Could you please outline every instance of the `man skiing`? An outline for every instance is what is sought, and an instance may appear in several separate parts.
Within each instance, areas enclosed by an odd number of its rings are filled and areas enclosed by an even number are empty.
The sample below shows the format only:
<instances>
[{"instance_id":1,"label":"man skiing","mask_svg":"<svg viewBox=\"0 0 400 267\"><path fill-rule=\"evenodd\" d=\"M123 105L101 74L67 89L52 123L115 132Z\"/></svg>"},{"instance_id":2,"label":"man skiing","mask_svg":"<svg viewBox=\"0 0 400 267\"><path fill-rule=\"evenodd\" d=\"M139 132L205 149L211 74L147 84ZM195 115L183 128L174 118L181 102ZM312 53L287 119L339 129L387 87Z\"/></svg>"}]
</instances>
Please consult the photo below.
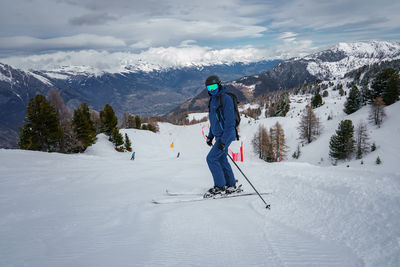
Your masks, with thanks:
<instances>
[{"instance_id":1,"label":"man skiing","mask_svg":"<svg viewBox=\"0 0 400 267\"><path fill-rule=\"evenodd\" d=\"M206 143L212 147L206 158L208 165L213 177L214 183L214 187L210 188L205 194L204 197L212 197L217 194L228 194L236 191L236 181L230 165L227 159L228 148L232 141L236 140L236 128L234 104L232 97L226 94L227 88L223 87L219 78L215 75L207 78L205 84L210 97L209 114L210 128ZM216 141L213 146L213 142L214 137ZM222 95L221 102L219 100Z\"/></svg>"}]
</instances>

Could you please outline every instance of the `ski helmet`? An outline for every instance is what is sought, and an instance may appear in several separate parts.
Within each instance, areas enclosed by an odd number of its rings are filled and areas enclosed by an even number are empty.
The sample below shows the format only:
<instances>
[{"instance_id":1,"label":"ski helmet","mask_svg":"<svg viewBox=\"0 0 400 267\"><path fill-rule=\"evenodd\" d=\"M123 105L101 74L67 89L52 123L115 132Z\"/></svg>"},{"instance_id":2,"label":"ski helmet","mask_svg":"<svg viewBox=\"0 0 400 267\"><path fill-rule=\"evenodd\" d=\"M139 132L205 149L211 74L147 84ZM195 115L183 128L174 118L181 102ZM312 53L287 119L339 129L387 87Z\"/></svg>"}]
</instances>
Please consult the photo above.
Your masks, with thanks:
<instances>
[{"instance_id":1,"label":"ski helmet","mask_svg":"<svg viewBox=\"0 0 400 267\"><path fill-rule=\"evenodd\" d=\"M206 87L208 85L216 84L220 85L221 82L218 76L214 75L213 75L211 76L210 76L206 79L205 83Z\"/></svg>"}]
</instances>

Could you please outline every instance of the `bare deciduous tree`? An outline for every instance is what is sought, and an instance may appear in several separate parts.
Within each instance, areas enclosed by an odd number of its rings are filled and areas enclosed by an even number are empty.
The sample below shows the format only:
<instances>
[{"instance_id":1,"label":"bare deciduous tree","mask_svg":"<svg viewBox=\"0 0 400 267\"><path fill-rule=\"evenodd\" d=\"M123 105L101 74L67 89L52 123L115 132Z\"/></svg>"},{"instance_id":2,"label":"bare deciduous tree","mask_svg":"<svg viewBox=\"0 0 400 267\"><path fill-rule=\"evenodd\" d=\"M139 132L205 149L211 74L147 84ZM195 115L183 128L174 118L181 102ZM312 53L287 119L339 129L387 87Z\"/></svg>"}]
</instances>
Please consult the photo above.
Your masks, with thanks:
<instances>
[{"instance_id":1,"label":"bare deciduous tree","mask_svg":"<svg viewBox=\"0 0 400 267\"><path fill-rule=\"evenodd\" d=\"M51 104L55 106L58 113L61 125L64 125L67 121L71 119L72 116L70 111L68 107L65 104L62 98L56 89L51 89L49 92L48 99L51 103Z\"/></svg>"},{"instance_id":2,"label":"bare deciduous tree","mask_svg":"<svg viewBox=\"0 0 400 267\"><path fill-rule=\"evenodd\" d=\"M272 145L274 158L274 161L278 161L278 160L286 158L287 148L285 136L284 131L282 127L279 123L280 122L276 122L275 126L272 128L270 128L270 137Z\"/></svg>"},{"instance_id":3,"label":"bare deciduous tree","mask_svg":"<svg viewBox=\"0 0 400 267\"><path fill-rule=\"evenodd\" d=\"M369 114L369 121L374 124L378 126L378 128L380 127L386 114L384 108L385 108L385 104L382 98L381 97L377 97L373 103L372 102Z\"/></svg>"},{"instance_id":4,"label":"bare deciduous tree","mask_svg":"<svg viewBox=\"0 0 400 267\"><path fill-rule=\"evenodd\" d=\"M357 159L363 158L362 157L362 155L370 151L370 147L367 123L363 121L360 121L357 126L356 128L355 135Z\"/></svg>"},{"instance_id":5,"label":"bare deciduous tree","mask_svg":"<svg viewBox=\"0 0 400 267\"><path fill-rule=\"evenodd\" d=\"M310 143L317 138L321 131L321 125L320 120L315 114L313 111L312 107L308 106L307 106L303 112L300 121L298 128L300 136L300 140L307 142L305 143Z\"/></svg>"},{"instance_id":6,"label":"bare deciduous tree","mask_svg":"<svg viewBox=\"0 0 400 267\"><path fill-rule=\"evenodd\" d=\"M252 143L254 151L254 152L258 154L259 158L269 162L273 161L273 154L271 141L267 131L265 127L261 125L260 125L259 129L254 136Z\"/></svg>"}]
</instances>

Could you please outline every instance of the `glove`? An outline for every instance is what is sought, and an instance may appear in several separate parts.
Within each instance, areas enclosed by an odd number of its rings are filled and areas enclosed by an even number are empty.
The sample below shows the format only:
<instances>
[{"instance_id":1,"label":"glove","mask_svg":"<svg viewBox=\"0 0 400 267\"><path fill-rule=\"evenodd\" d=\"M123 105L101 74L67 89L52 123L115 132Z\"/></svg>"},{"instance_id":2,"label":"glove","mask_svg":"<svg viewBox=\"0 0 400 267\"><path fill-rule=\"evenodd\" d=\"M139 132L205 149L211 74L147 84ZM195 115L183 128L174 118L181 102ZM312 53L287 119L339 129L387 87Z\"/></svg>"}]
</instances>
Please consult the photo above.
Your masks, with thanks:
<instances>
[{"instance_id":1,"label":"glove","mask_svg":"<svg viewBox=\"0 0 400 267\"><path fill-rule=\"evenodd\" d=\"M220 141L218 143L218 149L222 150L223 152L225 148L225 144Z\"/></svg>"},{"instance_id":2,"label":"glove","mask_svg":"<svg viewBox=\"0 0 400 267\"><path fill-rule=\"evenodd\" d=\"M210 138L208 136L206 142L208 146L212 146L212 144L213 138Z\"/></svg>"}]
</instances>

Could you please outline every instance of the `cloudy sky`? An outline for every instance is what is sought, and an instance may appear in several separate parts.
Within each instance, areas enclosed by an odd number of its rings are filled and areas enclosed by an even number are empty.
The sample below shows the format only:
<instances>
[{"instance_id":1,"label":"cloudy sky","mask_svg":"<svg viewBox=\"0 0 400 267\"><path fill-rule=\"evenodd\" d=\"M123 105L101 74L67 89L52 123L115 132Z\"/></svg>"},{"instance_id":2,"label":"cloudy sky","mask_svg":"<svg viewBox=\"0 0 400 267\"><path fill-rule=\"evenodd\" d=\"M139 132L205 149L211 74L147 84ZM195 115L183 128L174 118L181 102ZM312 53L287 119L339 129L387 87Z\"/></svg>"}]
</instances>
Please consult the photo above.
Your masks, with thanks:
<instances>
[{"instance_id":1,"label":"cloudy sky","mask_svg":"<svg viewBox=\"0 0 400 267\"><path fill-rule=\"evenodd\" d=\"M98 67L113 60L126 60L134 62L141 60L164 62L172 62L177 65L183 65L190 61L252 61L262 59L286 58L303 55L332 46L340 42L348 42L364 40L400 40L400 1L392 0L288 0L281 1L259 0L206 0L198 1L176 0L22 0L0 0L0 62L37 67L53 64L86 64Z\"/></svg>"}]
</instances>

